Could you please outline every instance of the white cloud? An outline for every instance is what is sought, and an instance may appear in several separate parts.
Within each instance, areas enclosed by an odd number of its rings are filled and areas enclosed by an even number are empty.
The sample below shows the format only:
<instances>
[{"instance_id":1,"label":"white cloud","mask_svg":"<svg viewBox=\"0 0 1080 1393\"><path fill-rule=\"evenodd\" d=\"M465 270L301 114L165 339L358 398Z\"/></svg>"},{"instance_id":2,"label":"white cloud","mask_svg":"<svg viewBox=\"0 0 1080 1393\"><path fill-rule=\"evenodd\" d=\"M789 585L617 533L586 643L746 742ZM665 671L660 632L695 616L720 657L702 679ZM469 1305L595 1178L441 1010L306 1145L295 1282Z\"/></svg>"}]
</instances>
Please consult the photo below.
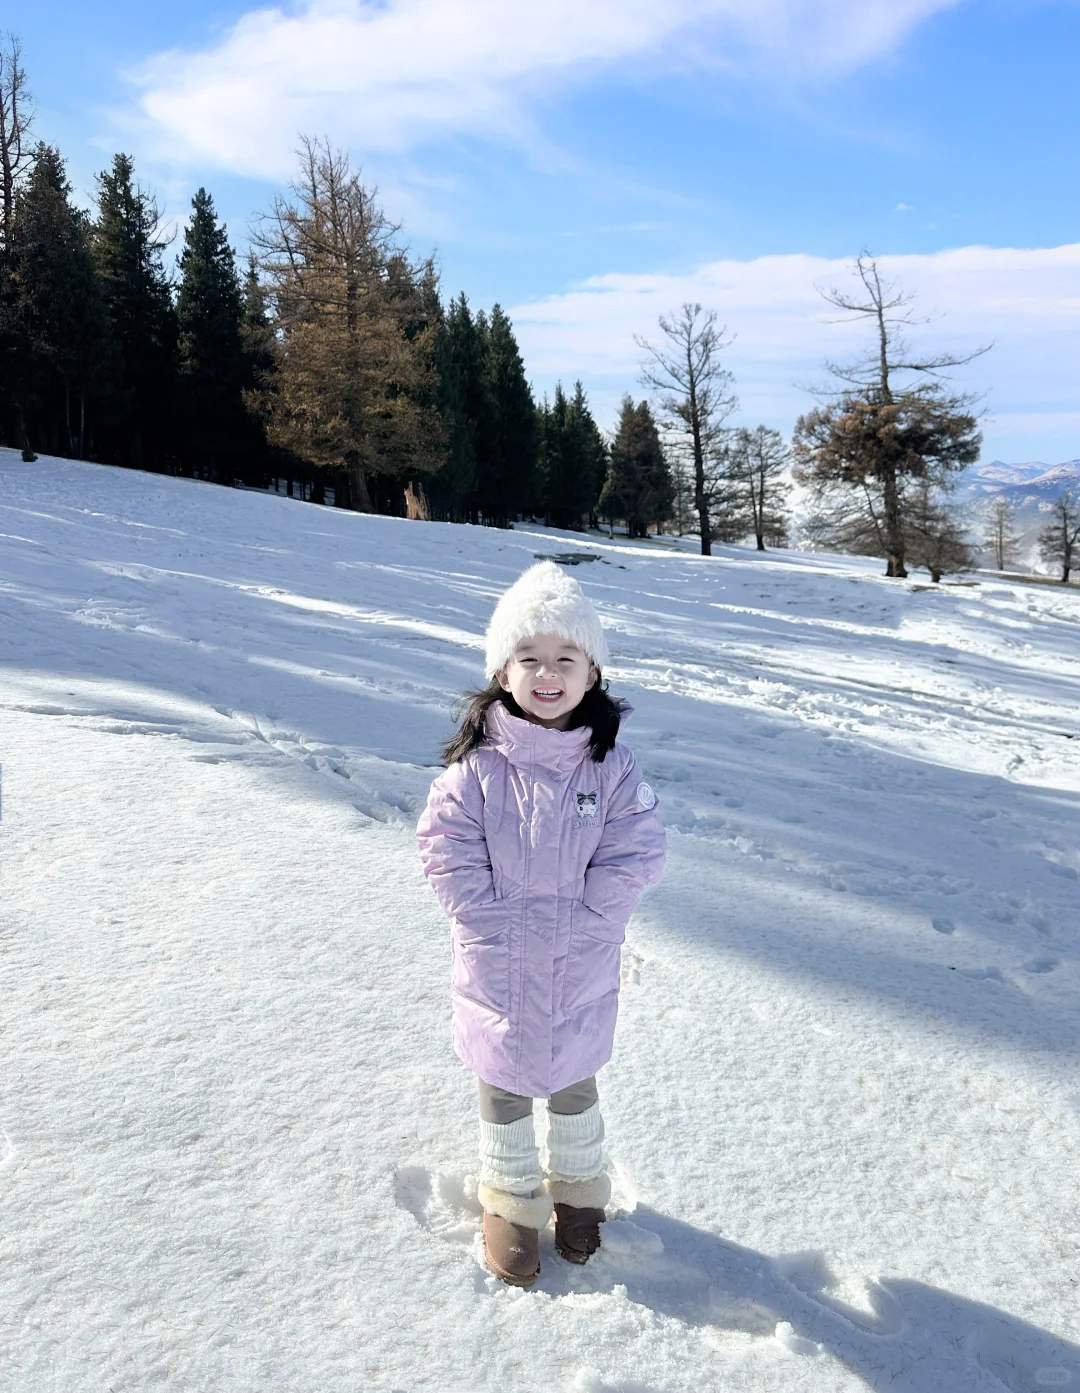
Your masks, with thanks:
<instances>
[{"instance_id":1,"label":"white cloud","mask_svg":"<svg viewBox=\"0 0 1080 1393\"><path fill-rule=\"evenodd\" d=\"M805 77L850 69L889 50L920 20L961 0L613 0L330 0L309 0L294 12L266 8L247 13L215 43L199 51L159 53L131 75L139 90L138 120L160 155L274 179L291 170L297 131L331 131L340 144L354 143L366 152L401 153L417 144L464 134L513 143L536 139L530 115L535 101L562 83L585 82L600 70L647 61L651 72L667 64L728 66L766 63Z\"/></svg>"},{"instance_id":2,"label":"white cloud","mask_svg":"<svg viewBox=\"0 0 1080 1393\"><path fill-rule=\"evenodd\" d=\"M643 392L637 380L641 355L633 335L658 338L657 317L687 301L713 308L736 336L726 358L735 375L743 420L761 420L787 431L812 399L797 385L824 381L823 360L855 356L867 343L867 325L835 322L838 314L821 299L817 286L850 284L851 262L793 254L742 261L716 261L687 272L598 276L567 292L516 306L509 311L529 370L540 387L581 376L602 421L610 420L622 391ZM1080 454L1080 437L1070 447L1066 438L1079 401L1075 367L1080 339L1080 244L1033 250L972 246L929 255L885 256L878 259L884 275L915 294L914 311L933 316L931 323L910 332L917 344L967 351L993 339L994 348L955 376L965 387L986 393L989 440L1000 412L1000 432L1020 440L1027 422L1034 437L1049 440L1052 421L1061 428L1063 448Z\"/></svg>"}]
</instances>

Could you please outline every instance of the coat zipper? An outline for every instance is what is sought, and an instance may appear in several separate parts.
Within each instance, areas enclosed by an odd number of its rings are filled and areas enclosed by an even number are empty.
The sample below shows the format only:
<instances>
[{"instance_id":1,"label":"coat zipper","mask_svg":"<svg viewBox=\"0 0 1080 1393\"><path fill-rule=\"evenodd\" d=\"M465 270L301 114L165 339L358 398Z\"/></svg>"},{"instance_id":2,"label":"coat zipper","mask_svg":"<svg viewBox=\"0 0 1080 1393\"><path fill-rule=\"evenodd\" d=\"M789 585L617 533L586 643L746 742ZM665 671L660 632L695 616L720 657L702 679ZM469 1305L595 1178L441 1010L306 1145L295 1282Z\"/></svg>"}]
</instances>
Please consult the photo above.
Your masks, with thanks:
<instances>
[{"instance_id":1,"label":"coat zipper","mask_svg":"<svg viewBox=\"0 0 1080 1393\"><path fill-rule=\"evenodd\" d=\"M535 776L531 762L529 772L528 798L529 816L526 828L525 854L522 886L523 890L520 941L521 945L517 1010L519 1025L519 1040L516 1055L516 1081L520 1083L522 1054L524 1043L525 1033L522 1027L524 1006L526 953L528 940L527 927L527 910L529 899L529 874L531 858L531 840L535 815Z\"/></svg>"}]
</instances>

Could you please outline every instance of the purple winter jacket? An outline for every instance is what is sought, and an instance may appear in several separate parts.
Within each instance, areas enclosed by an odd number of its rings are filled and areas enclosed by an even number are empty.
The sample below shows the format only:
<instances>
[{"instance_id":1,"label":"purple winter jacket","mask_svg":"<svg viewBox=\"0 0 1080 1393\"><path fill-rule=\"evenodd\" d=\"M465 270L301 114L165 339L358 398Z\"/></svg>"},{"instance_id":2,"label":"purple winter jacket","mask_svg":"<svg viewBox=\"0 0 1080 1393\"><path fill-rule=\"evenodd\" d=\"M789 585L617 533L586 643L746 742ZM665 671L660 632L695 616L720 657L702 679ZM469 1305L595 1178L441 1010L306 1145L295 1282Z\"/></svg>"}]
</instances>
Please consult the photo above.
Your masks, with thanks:
<instances>
[{"instance_id":1,"label":"purple winter jacket","mask_svg":"<svg viewBox=\"0 0 1080 1393\"><path fill-rule=\"evenodd\" d=\"M458 1056L486 1082L524 1096L544 1097L592 1075L610 1059L618 1002L621 945L629 919L644 889L659 880L665 858L666 835L653 810L656 800L628 748L618 743L599 764L588 753L589 728L560 732L514 716L497 701L486 712L487 740L435 779L417 829L422 866L443 909L452 920L453 1043Z\"/></svg>"}]
</instances>

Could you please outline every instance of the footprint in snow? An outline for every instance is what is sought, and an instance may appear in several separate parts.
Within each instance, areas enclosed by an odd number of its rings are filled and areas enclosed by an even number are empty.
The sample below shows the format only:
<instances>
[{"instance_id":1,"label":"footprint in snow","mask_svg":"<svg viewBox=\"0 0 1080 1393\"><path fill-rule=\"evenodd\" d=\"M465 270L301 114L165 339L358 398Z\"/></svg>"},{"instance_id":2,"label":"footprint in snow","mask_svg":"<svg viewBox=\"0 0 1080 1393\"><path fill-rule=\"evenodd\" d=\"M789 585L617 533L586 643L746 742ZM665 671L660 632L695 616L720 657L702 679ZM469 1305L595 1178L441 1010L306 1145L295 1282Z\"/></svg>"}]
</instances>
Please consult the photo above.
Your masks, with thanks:
<instances>
[{"instance_id":1,"label":"footprint in snow","mask_svg":"<svg viewBox=\"0 0 1080 1393\"><path fill-rule=\"evenodd\" d=\"M1049 973L1061 965L1061 960L1050 956L1043 955L1030 958L1021 965L1023 970L1029 973Z\"/></svg>"},{"instance_id":2,"label":"footprint in snow","mask_svg":"<svg viewBox=\"0 0 1080 1393\"><path fill-rule=\"evenodd\" d=\"M773 1339L790 1354L812 1359L828 1352L871 1386L915 1389L907 1371L920 1368L919 1388L1002 1388L1011 1393L1032 1393L1045 1386L1072 1386L1080 1377L1080 1347L1024 1321L918 1281L864 1279L866 1309L854 1307L834 1292L835 1279L822 1253L802 1252L771 1258L638 1204L616 1167L615 1187L627 1207L610 1209L599 1252L582 1268L563 1262L555 1252L550 1227L541 1237L541 1273L532 1293L548 1297L619 1292L630 1301L697 1327L711 1327L705 1342L726 1349L728 1332L739 1331ZM481 1214L472 1177L436 1174L420 1166L406 1166L396 1172L397 1201L428 1232L469 1248L476 1263L475 1286L478 1293L513 1300L522 1298L484 1270L480 1232ZM575 1393L654 1393L642 1385L611 1384L604 1375L582 1368L574 1385Z\"/></svg>"},{"instance_id":3,"label":"footprint in snow","mask_svg":"<svg viewBox=\"0 0 1080 1393\"><path fill-rule=\"evenodd\" d=\"M979 968L971 967L959 968L953 967L953 970L972 979L993 981L1003 985L1016 985L1008 980L998 967Z\"/></svg>"},{"instance_id":4,"label":"footprint in snow","mask_svg":"<svg viewBox=\"0 0 1080 1393\"><path fill-rule=\"evenodd\" d=\"M478 1231L482 1210L476 1196L475 1177L434 1173L421 1166L405 1166L396 1171L396 1201L399 1207L410 1212L419 1224L437 1237L470 1245Z\"/></svg>"},{"instance_id":5,"label":"footprint in snow","mask_svg":"<svg viewBox=\"0 0 1080 1393\"><path fill-rule=\"evenodd\" d=\"M644 959L635 950L624 945L622 950L621 971L621 978L623 985L637 986L641 984L641 971L644 965Z\"/></svg>"}]
</instances>

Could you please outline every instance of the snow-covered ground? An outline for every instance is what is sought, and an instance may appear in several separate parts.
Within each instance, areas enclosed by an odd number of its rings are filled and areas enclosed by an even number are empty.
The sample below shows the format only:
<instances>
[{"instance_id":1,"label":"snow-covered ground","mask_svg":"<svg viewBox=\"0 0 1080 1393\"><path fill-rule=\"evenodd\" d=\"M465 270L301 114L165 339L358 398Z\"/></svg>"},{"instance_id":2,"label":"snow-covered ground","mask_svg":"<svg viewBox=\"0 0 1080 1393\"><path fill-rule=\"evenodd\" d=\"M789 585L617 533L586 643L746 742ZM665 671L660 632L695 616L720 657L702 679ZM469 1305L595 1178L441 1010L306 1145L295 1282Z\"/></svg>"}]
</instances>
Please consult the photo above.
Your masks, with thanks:
<instances>
[{"instance_id":1,"label":"snow-covered ground","mask_svg":"<svg viewBox=\"0 0 1080 1393\"><path fill-rule=\"evenodd\" d=\"M948 587L883 580L876 561L723 548L710 560L662 542L637 544L523 528L508 532L357 516L273 496L7 452L0 454L0 752L3 756L0 1139L0 1383L20 1393L169 1389L193 1393L473 1393L674 1393L678 1390L1010 1390L1080 1387L1080 593L1000 582ZM412 833L457 692L481 679L481 635L495 597L536 554L582 550L599 556L575 571L611 629L611 687L636 707L626 733L660 799L671 842L667 874L630 923L615 1059L599 1076L619 1205L595 1260L573 1269L544 1238L538 1286L511 1291L483 1271L474 1191L474 1082L449 1049L448 932L419 870Z\"/></svg>"}]
</instances>

